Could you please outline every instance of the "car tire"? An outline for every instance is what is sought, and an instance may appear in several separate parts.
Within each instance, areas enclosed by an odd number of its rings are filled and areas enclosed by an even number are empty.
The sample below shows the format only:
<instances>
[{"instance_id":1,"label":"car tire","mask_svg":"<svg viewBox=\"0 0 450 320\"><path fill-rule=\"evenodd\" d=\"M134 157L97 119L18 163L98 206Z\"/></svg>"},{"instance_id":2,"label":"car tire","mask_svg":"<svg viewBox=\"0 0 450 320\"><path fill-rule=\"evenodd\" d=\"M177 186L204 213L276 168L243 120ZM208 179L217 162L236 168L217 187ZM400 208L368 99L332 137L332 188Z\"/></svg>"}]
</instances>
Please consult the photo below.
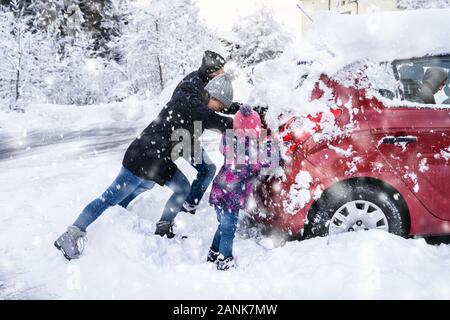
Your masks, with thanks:
<instances>
[{"instance_id":1,"label":"car tire","mask_svg":"<svg viewBox=\"0 0 450 320\"><path fill-rule=\"evenodd\" d=\"M450 236L429 236L424 238L427 244L432 245L437 245L446 244L446 245L450 244Z\"/></svg>"},{"instance_id":2,"label":"car tire","mask_svg":"<svg viewBox=\"0 0 450 320\"><path fill-rule=\"evenodd\" d=\"M320 199L313 205L308 214L308 220L305 224L304 234L303 238L321 237L342 232L373 229L382 229L394 234L401 236L406 236L409 231L409 221L406 206L399 194L375 184L363 183L357 181L341 183L324 192ZM355 223L355 216L362 218ZM352 215L348 214L349 211L353 212Z\"/></svg>"}]
</instances>

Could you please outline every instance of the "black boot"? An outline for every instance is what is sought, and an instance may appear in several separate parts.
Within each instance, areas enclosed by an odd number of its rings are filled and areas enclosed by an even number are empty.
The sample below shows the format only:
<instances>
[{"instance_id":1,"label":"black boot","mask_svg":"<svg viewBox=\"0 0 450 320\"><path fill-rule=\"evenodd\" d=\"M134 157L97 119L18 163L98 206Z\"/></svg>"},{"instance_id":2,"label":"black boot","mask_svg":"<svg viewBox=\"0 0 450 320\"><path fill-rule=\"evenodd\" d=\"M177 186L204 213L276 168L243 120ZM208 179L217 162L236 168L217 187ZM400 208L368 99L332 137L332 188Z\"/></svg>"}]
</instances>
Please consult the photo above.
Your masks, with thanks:
<instances>
[{"instance_id":1,"label":"black boot","mask_svg":"<svg viewBox=\"0 0 450 320\"><path fill-rule=\"evenodd\" d=\"M198 207L198 205L193 205L185 201L182 206L181 210L182 212L186 212L194 215L195 214Z\"/></svg>"},{"instance_id":2,"label":"black boot","mask_svg":"<svg viewBox=\"0 0 450 320\"><path fill-rule=\"evenodd\" d=\"M170 221L158 221L156 225L155 235L159 235L162 237L166 236L170 239L174 237L175 235L173 232L173 227L174 223Z\"/></svg>"},{"instance_id":3,"label":"black boot","mask_svg":"<svg viewBox=\"0 0 450 320\"><path fill-rule=\"evenodd\" d=\"M211 249L209 249L207 256L207 262L210 262L215 263L219 255L219 252L216 252Z\"/></svg>"}]
</instances>

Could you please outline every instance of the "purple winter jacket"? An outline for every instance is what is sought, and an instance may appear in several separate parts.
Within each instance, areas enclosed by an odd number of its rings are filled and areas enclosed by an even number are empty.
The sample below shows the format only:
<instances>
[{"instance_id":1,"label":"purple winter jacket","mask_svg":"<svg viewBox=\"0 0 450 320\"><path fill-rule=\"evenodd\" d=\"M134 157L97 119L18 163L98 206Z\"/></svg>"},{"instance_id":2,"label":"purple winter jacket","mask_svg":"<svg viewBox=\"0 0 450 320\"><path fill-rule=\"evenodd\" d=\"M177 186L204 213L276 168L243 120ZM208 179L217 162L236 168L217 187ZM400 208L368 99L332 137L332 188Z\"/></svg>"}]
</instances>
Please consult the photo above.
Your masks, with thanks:
<instances>
[{"instance_id":1,"label":"purple winter jacket","mask_svg":"<svg viewBox=\"0 0 450 320\"><path fill-rule=\"evenodd\" d=\"M263 166L260 162L252 163L247 160L243 163L237 164L237 141L236 136L233 141L233 146L226 146L225 134L222 139L221 150L225 157L224 163L219 172L214 179L210 195L209 203L215 207L219 207L225 210L234 212L239 210L245 208L247 200L253 190L254 180ZM234 153L230 156L234 160L227 163L226 155L230 152ZM245 151L248 155L249 145L249 140L245 145Z\"/></svg>"}]
</instances>

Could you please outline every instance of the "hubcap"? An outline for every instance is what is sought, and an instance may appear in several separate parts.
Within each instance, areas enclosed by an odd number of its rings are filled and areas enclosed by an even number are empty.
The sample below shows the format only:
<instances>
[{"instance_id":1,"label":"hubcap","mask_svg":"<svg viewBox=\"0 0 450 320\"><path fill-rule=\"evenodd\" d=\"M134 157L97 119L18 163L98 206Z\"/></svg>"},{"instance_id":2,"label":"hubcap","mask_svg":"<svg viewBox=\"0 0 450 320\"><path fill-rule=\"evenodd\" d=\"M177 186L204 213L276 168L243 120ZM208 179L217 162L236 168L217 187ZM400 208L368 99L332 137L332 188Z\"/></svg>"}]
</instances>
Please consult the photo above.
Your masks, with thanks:
<instances>
[{"instance_id":1,"label":"hubcap","mask_svg":"<svg viewBox=\"0 0 450 320\"><path fill-rule=\"evenodd\" d=\"M335 211L330 221L328 229L330 235L353 231L373 229L378 229L386 231L389 231L388 221L385 214L378 206L371 202L364 200L357 200L348 202Z\"/></svg>"}]
</instances>

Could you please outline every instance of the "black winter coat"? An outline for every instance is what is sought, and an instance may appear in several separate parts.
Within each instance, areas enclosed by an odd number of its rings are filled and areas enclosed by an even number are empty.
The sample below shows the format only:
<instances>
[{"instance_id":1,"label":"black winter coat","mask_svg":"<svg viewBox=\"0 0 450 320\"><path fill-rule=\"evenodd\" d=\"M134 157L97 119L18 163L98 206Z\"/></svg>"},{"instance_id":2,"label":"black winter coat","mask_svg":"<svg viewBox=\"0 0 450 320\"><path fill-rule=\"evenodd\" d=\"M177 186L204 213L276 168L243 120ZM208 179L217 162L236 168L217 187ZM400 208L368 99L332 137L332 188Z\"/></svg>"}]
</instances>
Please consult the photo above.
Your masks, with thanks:
<instances>
[{"instance_id":1,"label":"black winter coat","mask_svg":"<svg viewBox=\"0 0 450 320\"><path fill-rule=\"evenodd\" d=\"M177 167L172 158L172 149L179 141L171 141L172 133L177 129L184 129L189 131L191 139L191 150L193 150L194 136L194 121L201 121L202 132L195 132L197 139L205 129L216 129L222 131L232 127L232 118L219 115L207 107L208 98L204 88L206 81L201 76L197 70L184 78L176 88L170 100L157 117L131 144L126 151L122 164L126 168L137 176L148 180L152 180L161 185L163 185L172 178Z\"/></svg>"}]
</instances>

